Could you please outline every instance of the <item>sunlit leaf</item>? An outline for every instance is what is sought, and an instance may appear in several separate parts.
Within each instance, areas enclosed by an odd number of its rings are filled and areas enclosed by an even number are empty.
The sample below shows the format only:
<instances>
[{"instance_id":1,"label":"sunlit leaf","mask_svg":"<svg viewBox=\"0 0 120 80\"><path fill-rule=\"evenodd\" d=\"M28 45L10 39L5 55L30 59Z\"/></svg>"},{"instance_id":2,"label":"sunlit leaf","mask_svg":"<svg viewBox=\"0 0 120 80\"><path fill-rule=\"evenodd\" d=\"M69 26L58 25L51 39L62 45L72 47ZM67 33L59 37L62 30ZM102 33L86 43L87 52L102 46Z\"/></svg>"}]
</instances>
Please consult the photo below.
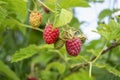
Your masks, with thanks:
<instances>
[{"instance_id":1,"label":"sunlit leaf","mask_svg":"<svg viewBox=\"0 0 120 80\"><path fill-rule=\"evenodd\" d=\"M55 24L54 22L54 27L59 27L67 24L71 22L69 21L71 21L73 16L72 12L69 11L65 9L61 9L61 12L57 14L56 15Z\"/></svg>"},{"instance_id":2,"label":"sunlit leaf","mask_svg":"<svg viewBox=\"0 0 120 80\"><path fill-rule=\"evenodd\" d=\"M89 7L89 5L87 1L83 0L45 0L44 3L47 7L53 11L57 10L56 9L56 5L58 4L61 8L66 8L79 7Z\"/></svg>"},{"instance_id":3,"label":"sunlit leaf","mask_svg":"<svg viewBox=\"0 0 120 80\"><path fill-rule=\"evenodd\" d=\"M88 1L87 3L85 0L59 0L59 2L62 8L66 8L75 7L89 7Z\"/></svg>"},{"instance_id":4,"label":"sunlit leaf","mask_svg":"<svg viewBox=\"0 0 120 80\"><path fill-rule=\"evenodd\" d=\"M99 33L107 40L109 40L118 39L120 35L120 24L112 20L111 20L108 25L106 24L100 24L100 27L98 29L98 33Z\"/></svg>"}]
</instances>

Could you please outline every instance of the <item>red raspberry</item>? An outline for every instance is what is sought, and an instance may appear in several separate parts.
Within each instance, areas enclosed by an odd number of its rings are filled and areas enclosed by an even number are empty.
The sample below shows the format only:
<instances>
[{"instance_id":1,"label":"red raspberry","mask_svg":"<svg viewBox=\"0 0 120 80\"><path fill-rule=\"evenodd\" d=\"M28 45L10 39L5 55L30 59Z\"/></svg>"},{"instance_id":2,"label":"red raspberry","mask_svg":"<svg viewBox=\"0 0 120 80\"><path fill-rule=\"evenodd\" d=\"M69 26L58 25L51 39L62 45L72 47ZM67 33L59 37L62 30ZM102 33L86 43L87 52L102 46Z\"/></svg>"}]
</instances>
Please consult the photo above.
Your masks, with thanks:
<instances>
[{"instance_id":1,"label":"red raspberry","mask_svg":"<svg viewBox=\"0 0 120 80\"><path fill-rule=\"evenodd\" d=\"M73 56L77 56L79 53L81 49L82 43L80 39L76 37L77 38L70 39L66 41L66 49L69 55Z\"/></svg>"},{"instance_id":2,"label":"red raspberry","mask_svg":"<svg viewBox=\"0 0 120 80\"><path fill-rule=\"evenodd\" d=\"M52 24L48 24L47 26L46 24L43 34L43 36L46 43L49 44L55 43L59 36L59 29L58 28L52 29Z\"/></svg>"},{"instance_id":3,"label":"red raspberry","mask_svg":"<svg viewBox=\"0 0 120 80\"><path fill-rule=\"evenodd\" d=\"M38 80L34 77L29 77L31 78L27 78L27 80Z\"/></svg>"}]
</instances>

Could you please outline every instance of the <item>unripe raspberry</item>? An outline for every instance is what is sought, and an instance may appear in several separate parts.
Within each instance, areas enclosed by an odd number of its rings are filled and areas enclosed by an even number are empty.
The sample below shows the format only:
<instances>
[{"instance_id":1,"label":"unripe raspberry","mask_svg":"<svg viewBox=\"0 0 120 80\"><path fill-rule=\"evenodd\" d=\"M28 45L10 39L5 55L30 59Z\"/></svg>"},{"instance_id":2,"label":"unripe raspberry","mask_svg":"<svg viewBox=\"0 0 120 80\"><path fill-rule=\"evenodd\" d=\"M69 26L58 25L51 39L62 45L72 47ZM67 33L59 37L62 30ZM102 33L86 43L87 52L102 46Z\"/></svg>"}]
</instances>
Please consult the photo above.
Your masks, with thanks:
<instances>
[{"instance_id":1,"label":"unripe raspberry","mask_svg":"<svg viewBox=\"0 0 120 80\"><path fill-rule=\"evenodd\" d=\"M54 48L57 49L59 49L63 47L65 42L61 39L59 38L54 44Z\"/></svg>"},{"instance_id":2,"label":"unripe raspberry","mask_svg":"<svg viewBox=\"0 0 120 80\"><path fill-rule=\"evenodd\" d=\"M41 23L42 17L41 13L39 12L31 12L30 14L29 21L31 26L35 28L39 27Z\"/></svg>"}]
</instances>

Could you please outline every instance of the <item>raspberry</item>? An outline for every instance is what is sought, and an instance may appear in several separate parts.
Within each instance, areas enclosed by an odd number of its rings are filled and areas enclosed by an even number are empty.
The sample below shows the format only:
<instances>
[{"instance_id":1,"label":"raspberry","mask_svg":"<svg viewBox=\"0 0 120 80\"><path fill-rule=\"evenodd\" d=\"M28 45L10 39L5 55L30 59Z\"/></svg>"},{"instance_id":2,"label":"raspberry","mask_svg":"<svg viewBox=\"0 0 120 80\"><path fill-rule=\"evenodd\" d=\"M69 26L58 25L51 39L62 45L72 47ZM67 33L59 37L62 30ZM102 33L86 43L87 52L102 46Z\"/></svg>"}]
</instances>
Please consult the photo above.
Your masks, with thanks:
<instances>
[{"instance_id":1,"label":"raspberry","mask_svg":"<svg viewBox=\"0 0 120 80\"><path fill-rule=\"evenodd\" d=\"M30 25L35 28L39 27L41 23L42 17L42 16L40 12L31 12L29 19Z\"/></svg>"},{"instance_id":2,"label":"raspberry","mask_svg":"<svg viewBox=\"0 0 120 80\"><path fill-rule=\"evenodd\" d=\"M52 24L48 24L47 26L46 24L43 34L43 36L46 43L49 44L55 43L59 36L59 29L58 28L52 29Z\"/></svg>"},{"instance_id":3,"label":"raspberry","mask_svg":"<svg viewBox=\"0 0 120 80\"><path fill-rule=\"evenodd\" d=\"M27 80L38 80L34 77L28 77Z\"/></svg>"},{"instance_id":4,"label":"raspberry","mask_svg":"<svg viewBox=\"0 0 120 80\"><path fill-rule=\"evenodd\" d=\"M76 38L70 39L66 41L66 49L69 55L73 56L77 56L79 53L81 49L82 44L81 40L77 37Z\"/></svg>"},{"instance_id":5,"label":"raspberry","mask_svg":"<svg viewBox=\"0 0 120 80\"><path fill-rule=\"evenodd\" d=\"M57 49L59 49L63 47L64 45L64 41L63 40L59 38L54 44L54 48Z\"/></svg>"}]
</instances>

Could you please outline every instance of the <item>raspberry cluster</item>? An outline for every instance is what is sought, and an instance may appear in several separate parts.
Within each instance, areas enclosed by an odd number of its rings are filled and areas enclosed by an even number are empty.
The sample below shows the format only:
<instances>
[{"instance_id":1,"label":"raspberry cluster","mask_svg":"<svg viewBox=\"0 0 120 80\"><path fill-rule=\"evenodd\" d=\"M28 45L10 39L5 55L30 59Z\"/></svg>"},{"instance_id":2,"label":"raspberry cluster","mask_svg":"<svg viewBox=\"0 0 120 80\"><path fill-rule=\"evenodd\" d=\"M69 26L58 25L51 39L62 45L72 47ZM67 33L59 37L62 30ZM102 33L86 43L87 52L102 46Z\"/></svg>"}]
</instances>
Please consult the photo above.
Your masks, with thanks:
<instances>
[{"instance_id":1,"label":"raspberry cluster","mask_svg":"<svg viewBox=\"0 0 120 80\"><path fill-rule=\"evenodd\" d=\"M68 54L72 56L76 56L80 53L82 44L85 40L86 39L85 35L81 34L78 34L78 30L74 29L69 27L68 29L66 26L66 30L64 27L64 30L61 31L60 28L56 27L55 29L51 23L50 23L46 24L46 25L44 29L43 34L44 41L48 44L54 44L55 49L59 49L63 47L65 43L66 50ZM30 25L34 28L38 28L40 25L42 20L42 16L40 12L36 11L32 11L29 18ZM49 11L47 8L43 7L44 11L48 13ZM62 35L64 36L60 37L60 34L63 33Z\"/></svg>"},{"instance_id":2,"label":"raspberry cluster","mask_svg":"<svg viewBox=\"0 0 120 80\"><path fill-rule=\"evenodd\" d=\"M65 31L60 31L59 28L54 28L53 30L53 25L51 24L47 24L45 27L43 34L44 41L48 44L54 44L54 47L57 49L59 49L63 47L65 43L66 49L68 54L72 56L76 56L80 53L83 40L84 42L86 38L86 37L79 35L74 34L78 31L76 30L77 31L73 31L70 27L70 29L66 29ZM60 37L60 32L63 32L63 37Z\"/></svg>"}]
</instances>

